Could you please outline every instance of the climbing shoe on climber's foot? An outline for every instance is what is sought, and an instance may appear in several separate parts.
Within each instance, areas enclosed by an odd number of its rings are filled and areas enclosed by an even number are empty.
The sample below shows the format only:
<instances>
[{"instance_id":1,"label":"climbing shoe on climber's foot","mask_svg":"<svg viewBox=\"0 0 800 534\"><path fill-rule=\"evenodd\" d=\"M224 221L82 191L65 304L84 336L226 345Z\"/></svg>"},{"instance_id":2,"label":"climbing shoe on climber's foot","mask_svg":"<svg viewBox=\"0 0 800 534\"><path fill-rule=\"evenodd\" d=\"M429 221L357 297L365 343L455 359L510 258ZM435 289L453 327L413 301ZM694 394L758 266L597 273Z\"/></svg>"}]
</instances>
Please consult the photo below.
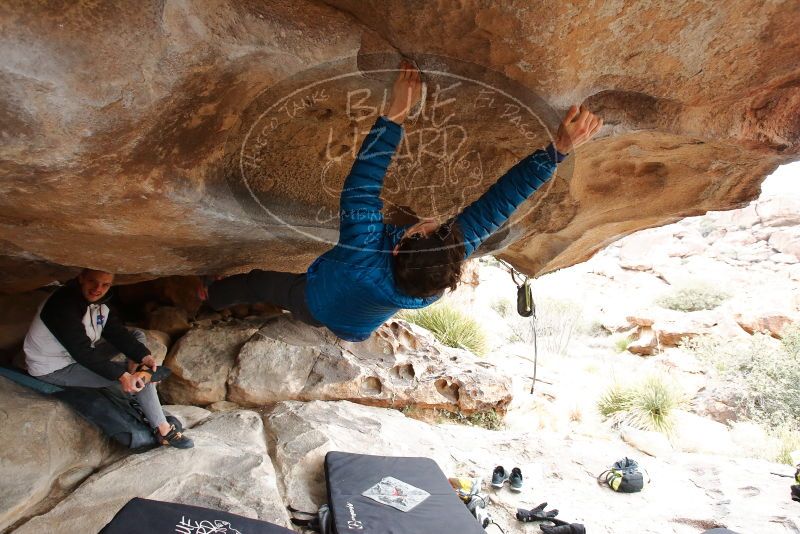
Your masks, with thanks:
<instances>
[{"instance_id":1,"label":"climbing shoe on climber's foot","mask_svg":"<svg viewBox=\"0 0 800 534\"><path fill-rule=\"evenodd\" d=\"M157 429L155 432L161 444L177 448L184 449L193 448L194 444L193 440L182 434L181 430L177 429L174 423L171 427L169 432L165 435L161 435Z\"/></svg>"}]
</instances>

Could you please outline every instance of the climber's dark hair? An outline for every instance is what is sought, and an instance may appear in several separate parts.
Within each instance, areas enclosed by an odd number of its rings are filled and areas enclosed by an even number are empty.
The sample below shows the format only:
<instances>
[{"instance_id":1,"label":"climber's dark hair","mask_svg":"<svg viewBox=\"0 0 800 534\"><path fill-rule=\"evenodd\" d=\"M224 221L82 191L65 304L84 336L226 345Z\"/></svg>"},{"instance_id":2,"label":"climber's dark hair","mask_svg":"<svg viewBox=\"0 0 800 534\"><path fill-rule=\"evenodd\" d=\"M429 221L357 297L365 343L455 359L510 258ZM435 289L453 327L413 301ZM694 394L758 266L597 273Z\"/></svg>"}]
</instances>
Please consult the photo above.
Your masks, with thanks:
<instances>
[{"instance_id":1,"label":"climber's dark hair","mask_svg":"<svg viewBox=\"0 0 800 534\"><path fill-rule=\"evenodd\" d=\"M461 230L454 221L450 219L429 236L425 237L420 234L413 235L402 239L397 254L394 258L393 267L396 286L405 294L416 297L430 297L441 293L448 289L455 290L461 277L461 270L465 254L465 247Z\"/></svg>"}]
</instances>

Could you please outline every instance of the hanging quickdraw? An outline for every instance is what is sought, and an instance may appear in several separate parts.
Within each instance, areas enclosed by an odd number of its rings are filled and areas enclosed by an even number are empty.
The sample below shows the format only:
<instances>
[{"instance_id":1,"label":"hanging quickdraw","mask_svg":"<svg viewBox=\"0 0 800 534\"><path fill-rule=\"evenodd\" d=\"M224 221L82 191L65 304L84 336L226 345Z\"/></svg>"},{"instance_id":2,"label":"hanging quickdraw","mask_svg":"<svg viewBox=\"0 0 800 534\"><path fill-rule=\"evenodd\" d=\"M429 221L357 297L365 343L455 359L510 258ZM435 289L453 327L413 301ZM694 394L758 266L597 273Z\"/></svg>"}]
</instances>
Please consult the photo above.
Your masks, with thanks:
<instances>
[{"instance_id":1,"label":"hanging quickdraw","mask_svg":"<svg viewBox=\"0 0 800 534\"><path fill-rule=\"evenodd\" d=\"M517 311L520 316L525 317L530 317L535 315L535 305L533 300L531 284L529 277L519 272L511 265L503 260L496 260L510 273L512 280L517 287Z\"/></svg>"},{"instance_id":2,"label":"hanging quickdraw","mask_svg":"<svg viewBox=\"0 0 800 534\"><path fill-rule=\"evenodd\" d=\"M534 373L530 393L534 394L535 384L537 379L538 357L538 350L536 326L536 308L532 293L531 281L529 277L520 273L510 264L503 260L497 259L497 261L507 269L511 276L512 280L517 287L517 311L520 316L525 317L531 317L531 324L532 336L534 347Z\"/></svg>"},{"instance_id":3,"label":"hanging quickdraw","mask_svg":"<svg viewBox=\"0 0 800 534\"><path fill-rule=\"evenodd\" d=\"M515 280L515 284L517 284L517 311L520 316L525 317L530 317L535 314L535 306L533 300L531 285L529 279L526 277L520 284ZM512 279L515 278L512 271Z\"/></svg>"}]
</instances>

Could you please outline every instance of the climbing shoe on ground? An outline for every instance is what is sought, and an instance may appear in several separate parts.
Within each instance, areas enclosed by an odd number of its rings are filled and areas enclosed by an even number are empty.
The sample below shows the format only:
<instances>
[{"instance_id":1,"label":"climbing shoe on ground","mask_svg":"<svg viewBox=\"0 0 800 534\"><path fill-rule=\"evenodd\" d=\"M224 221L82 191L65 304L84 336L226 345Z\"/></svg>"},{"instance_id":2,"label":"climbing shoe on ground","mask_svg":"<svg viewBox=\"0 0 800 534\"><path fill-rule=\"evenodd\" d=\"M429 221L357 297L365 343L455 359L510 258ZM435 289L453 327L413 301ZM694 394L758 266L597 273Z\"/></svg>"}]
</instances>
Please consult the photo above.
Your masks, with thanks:
<instances>
[{"instance_id":1,"label":"climbing shoe on ground","mask_svg":"<svg viewBox=\"0 0 800 534\"><path fill-rule=\"evenodd\" d=\"M165 435L161 435L159 431L156 428L155 432L161 444L181 449L194 448L194 441L182 434L173 423L170 428L170 431Z\"/></svg>"},{"instance_id":2,"label":"climbing shoe on ground","mask_svg":"<svg viewBox=\"0 0 800 534\"><path fill-rule=\"evenodd\" d=\"M505 469L501 466L497 466L494 470L492 476L491 482L491 486L495 488L502 488L506 480L508 480L508 475Z\"/></svg>"},{"instance_id":3,"label":"climbing shoe on ground","mask_svg":"<svg viewBox=\"0 0 800 534\"><path fill-rule=\"evenodd\" d=\"M518 492L522 491L523 487L523 477L521 471L519 467L514 467L512 470L508 480L509 480L510 488L513 491Z\"/></svg>"}]
</instances>

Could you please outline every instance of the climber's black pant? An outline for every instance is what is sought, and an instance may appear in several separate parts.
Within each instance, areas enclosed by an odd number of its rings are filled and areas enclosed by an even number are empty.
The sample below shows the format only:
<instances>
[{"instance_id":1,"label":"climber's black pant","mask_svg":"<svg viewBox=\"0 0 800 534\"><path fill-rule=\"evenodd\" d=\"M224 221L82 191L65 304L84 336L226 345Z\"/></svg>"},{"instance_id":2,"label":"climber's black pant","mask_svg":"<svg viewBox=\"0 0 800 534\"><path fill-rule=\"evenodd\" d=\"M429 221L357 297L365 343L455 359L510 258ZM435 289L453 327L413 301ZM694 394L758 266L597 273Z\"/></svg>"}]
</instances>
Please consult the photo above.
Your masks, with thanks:
<instances>
[{"instance_id":1,"label":"climber's black pant","mask_svg":"<svg viewBox=\"0 0 800 534\"><path fill-rule=\"evenodd\" d=\"M296 319L313 326L324 326L313 317L307 306L305 297L306 287L306 274L299 274L258 270L254 270L246 274L237 275L222 279L211 284L208 289L208 302L210 306L217 310L240 304L269 303L290 311Z\"/></svg>"}]
</instances>

